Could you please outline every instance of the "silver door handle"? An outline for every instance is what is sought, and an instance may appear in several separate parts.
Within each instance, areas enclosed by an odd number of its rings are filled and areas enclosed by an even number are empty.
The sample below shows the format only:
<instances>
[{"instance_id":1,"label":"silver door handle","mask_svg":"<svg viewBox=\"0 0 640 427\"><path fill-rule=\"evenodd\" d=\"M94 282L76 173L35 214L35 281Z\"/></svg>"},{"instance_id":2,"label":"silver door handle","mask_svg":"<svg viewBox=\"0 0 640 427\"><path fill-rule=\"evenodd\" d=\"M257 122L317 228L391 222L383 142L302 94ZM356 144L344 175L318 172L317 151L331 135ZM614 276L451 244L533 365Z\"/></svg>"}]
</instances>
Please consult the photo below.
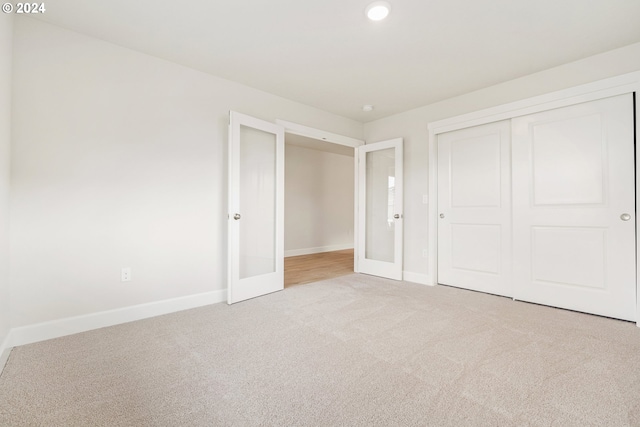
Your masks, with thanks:
<instances>
[{"instance_id":1,"label":"silver door handle","mask_svg":"<svg viewBox=\"0 0 640 427\"><path fill-rule=\"evenodd\" d=\"M233 220L239 220L241 217L241 215L237 213L236 213L233 218L235 219Z\"/></svg>"},{"instance_id":2,"label":"silver door handle","mask_svg":"<svg viewBox=\"0 0 640 427\"><path fill-rule=\"evenodd\" d=\"M394 217L395 219L399 219L400 217L400 215L399 214L395 214Z\"/></svg>"},{"instance_id":3,"label":"silver door handle","mask_svg":"<svg viewBox=\"0 0 640 427\"><path fill-rule=\"evenodd\" d=\"M444 218L445 216L442 212L439 216L440 218Z\"/></svg>"},{"instance_id":4,"label":"silver door handle","mask_svg":"<svg viewBox=\"0 0 640 427\"><path fill-rule=\"evenodd\" d=\"M629 221L631 219L631 215L627 213L622 213L624 214L620 215L620 219L623 221Z\"/></svg>"}]
</instances>

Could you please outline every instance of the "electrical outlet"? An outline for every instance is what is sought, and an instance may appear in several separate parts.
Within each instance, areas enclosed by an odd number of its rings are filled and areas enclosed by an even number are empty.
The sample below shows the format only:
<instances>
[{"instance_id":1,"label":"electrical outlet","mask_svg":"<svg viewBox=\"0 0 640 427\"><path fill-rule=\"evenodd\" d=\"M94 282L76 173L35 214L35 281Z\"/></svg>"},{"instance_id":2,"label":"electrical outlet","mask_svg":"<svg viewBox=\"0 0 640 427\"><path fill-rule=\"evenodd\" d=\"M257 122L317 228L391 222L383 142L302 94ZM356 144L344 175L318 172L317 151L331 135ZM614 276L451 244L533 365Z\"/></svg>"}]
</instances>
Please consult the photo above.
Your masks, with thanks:
<instances>
[{"instance_id":1,"label":"electrical outlet","mask_svg":"<svg viewBox=\"0 0 640 427\"><path fill-rule=\"evenodd\" d=\"M427 205L429 201L428 199L428 195L426 194L425 193L422 197L422 203L426 205L426 203Z\"/></svg>"},{"instance_id":2,"label":"electrical outlet","mask_svg":"<svg viewBox=\"0 0 640 427\"><path fill-rule=\"evenodd\" d=\"M428 253L427 249L423 249L422 252L422 256L423 258L427 258L428 257Z\"/></svg>"},{"instance_id":3,"label":"electrical outlet","mask_svg":"<svg viewBox=\"0 0 640 427\"><path fill-rule=\"evenodd\" d=\"M124 266L121 270L121 281L124 282L131 281L131 268L125 267Z\"/></svg>"}]
</instances>

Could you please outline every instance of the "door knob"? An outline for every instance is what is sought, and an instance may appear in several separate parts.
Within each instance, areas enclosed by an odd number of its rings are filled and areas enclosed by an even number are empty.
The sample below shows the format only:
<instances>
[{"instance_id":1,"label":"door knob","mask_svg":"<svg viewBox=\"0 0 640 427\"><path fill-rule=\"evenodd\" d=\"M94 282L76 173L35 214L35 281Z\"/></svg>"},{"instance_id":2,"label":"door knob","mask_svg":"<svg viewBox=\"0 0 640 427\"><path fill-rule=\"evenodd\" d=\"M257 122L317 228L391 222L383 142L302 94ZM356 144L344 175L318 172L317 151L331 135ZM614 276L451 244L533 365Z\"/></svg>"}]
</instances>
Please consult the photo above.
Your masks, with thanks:
<instances>
[{"instance_id":1,"label":"door knob","mask_svg":"<svg viewBox=\"0 0 640 427\"><path fill-rule=\"evenodd\" d=\"M235 219L233 220L239 220L241 217L241 215L237 213L236 213L233 218Z\"/></svg>"},{"instance_id":2,"label":"door knob","mask_svg":"<svg viewBox=\"0 0 640 427\"><path fill-rule=\"evenodd\" d=\"M444 218L445 216L442 212L439 216L440 218Z\"/></svg>"},{"instance_id":3,"label":"door knob","mask_svg":"<svg viewBox=\"0 0 640 427\"><path fill-rule=\"evenodd\" d=\"M623 213L620 217L621 220L626 221L630 220L631 219L631 215L627 213Z\"/></svg>"},{"instance_id":4,"label":"door knob","mask_svg":"<svg viewBox=\"0 0 640 427\"><path fill-rule=\"evenodd\" d=\"M399 214L395 214L394 217L395 219L399 219L400 217L400 215Z\"/></svg>"}]
</instances>

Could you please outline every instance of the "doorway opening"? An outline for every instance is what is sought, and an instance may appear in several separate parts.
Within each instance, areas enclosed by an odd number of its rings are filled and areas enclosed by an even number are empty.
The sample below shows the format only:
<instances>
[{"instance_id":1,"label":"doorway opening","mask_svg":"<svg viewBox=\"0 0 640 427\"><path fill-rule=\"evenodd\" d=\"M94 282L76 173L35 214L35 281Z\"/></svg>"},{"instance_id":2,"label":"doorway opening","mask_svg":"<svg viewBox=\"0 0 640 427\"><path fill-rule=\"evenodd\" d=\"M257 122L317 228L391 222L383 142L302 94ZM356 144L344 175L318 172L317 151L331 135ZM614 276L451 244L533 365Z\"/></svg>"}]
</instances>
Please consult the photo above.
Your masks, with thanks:
<instances>
[{"instance_id":1,"label":"doorway opening","mask_svg":"<svg viewBox=\"0 0 640 427\"><path fill-rule=\"evenodd\" d=\"M284 281L285 288L296 285L315 282L354 273L354 212L355 148L297 134L285 133L285 156Z\"/></svg>"}]
</instances>

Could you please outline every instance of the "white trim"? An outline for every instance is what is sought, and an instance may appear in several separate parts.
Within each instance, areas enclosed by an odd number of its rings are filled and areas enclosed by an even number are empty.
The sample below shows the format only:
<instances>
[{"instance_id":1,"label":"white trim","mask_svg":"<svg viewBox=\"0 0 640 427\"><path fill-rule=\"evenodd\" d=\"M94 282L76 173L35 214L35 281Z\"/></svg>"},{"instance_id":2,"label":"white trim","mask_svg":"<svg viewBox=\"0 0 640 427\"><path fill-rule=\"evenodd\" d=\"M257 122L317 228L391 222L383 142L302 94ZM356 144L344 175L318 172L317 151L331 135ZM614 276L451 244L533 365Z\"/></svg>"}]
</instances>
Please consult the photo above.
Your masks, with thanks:
<instances>
[{"instance_id":1,"label":"white trim","mask_svg":"<svg viewBox=\"0 0 640 427\"><path fill-rule=\"evenodd\" d=\"M354 151L354 237L354 242L353 240L354 248L354 273L360 273L358 260L359 258L359 250L358 246L359 232L359 212L360 208L359 201L359 148L355 146Z\"/></svg>"},{"instance_id":2,"label":"white trim","mask_svg":"<svg viewBox=\"0 0 640 427\"><path fill-rule=\"evenodd\" d=\"M286 133L294 134L337 144L352 147L357 147L365 144L365 141L317 129L291 122L279 119L276 119L276 123L284 127Z\"/></svg>"},{"instance_id":3,"label":"white trim","mask_svg":"<svg viewBox=\"0 0 640 427\"><path fill-rule=\"evenodd\" d=\"M429 163L428 182L430 202L428 206L428 248L429 252L428 263L429 283L437 284L437 217L438 213L437 198L437 165L438 161L437 152L437 135L446 132L512 118L576 104L628 93L636 93L635 101L636 121L636 142L638 142L638 129L640 125L640 71L630 73L522 100L434 122L428 124L428 149ZM637 258L636 267L637 324L640 328L640 234L636 223L636 254ZM640 197L640 167L640 150L636 149L636 207Z\"/></svg>"},{"instance_id":4,"label":"white trim","mask_svg":"<svg viewBox=\"0 0 640 427\"><path fill-rule=\"evenodd\" d=\"M336 251L345 250L354 248L354 244L343 244L341 245L333 245L317 247L307 248L288 250L284 251L285 258L288 257L321 253Z\"/></svg>"},{"instance_id":5,"label":"white trim","mask_svg":"<svg viewBox=\"0 0 640 427\"><path fill-rule=\"evenodd\" d=\"M638 146L640 142L640 82L638 82L635 92L634 100L635 104L634 105L636 115L635 120L635 156L636 154L635 163L636 191L636 212L638 212L638 204L640 201L640 150ZM640 328L640 231L638 228L638 216L635 214L636 222L636 304L636 326Z\"/></svg>"},{"instance_id":6,"label":"white trim","mask_svg":"<svg viewBox=\"0 0 640 427\"><path fill-rule=\"evenodd\" d=\"M434 283L429 282L429 275L427 274L418 273L406 271L403 271L403 280L409 282L430 286L434 286Z\"/></svg>"},{"instance_id":7,"label":"white trim","mask_svg":"<svg viewBox=\"0 0 640 427\"><path fill-rule=\"evenodd\" d=\"M429 131L436 134L498 121L577 104L636 91L640 80L640 72L632 72L624 75L606 79L550 93L481 110L474 112L437 121L428 124Z\"/></svg>"},{"instance_id":8,"label":"white trim","mask_svg":"<svg viewBox=\"0 0 640 427\"><path fill-rule=\"evenodd\" d=\"M37 342L101 328L130 322L222 302L226 300L226 290L220 290L161 301L143 304L122 308L55 320L12 329L8 341L3 345L13 347Z\"/></svg>"}]
</instances>

